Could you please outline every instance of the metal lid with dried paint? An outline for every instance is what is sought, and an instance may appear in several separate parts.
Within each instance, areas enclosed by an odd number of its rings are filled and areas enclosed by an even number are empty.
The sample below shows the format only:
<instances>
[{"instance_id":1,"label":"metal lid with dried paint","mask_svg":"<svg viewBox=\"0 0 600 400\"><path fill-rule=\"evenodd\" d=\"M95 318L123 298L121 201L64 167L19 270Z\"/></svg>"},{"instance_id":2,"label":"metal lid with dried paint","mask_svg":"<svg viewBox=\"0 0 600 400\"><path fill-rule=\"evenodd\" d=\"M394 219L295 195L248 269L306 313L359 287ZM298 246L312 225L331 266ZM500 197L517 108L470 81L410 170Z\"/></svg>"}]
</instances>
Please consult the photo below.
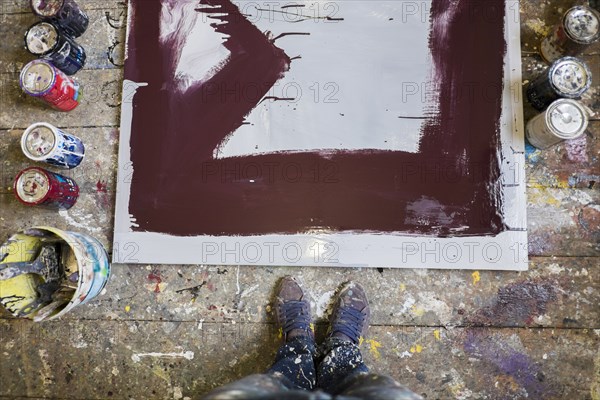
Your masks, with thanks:
<instances>
[{"instance_id":1,"label":"metal lid with dried paint","mask_svg":"<svg viewBox=\"0 0 600 400\"><path fill-rule=\"evenodd\" d=\"M564 24L567 34L576 42L584 44L589 44L599 39L600 37L600 14L596 11L589 7L583 6L577 6L568 10L564 18Z\"/></svg>"},{"instance_id":2,"label":"metal lid with dried paint","mask_svg":"<svg viewBox=\"0 0 600 400\"><path fill-rule=\"evenodd\" d=\"M65 0L31 0L31 7L34 13L39 16L44 17L53 17L57 15L62 7Z\"/></svg>"},{"instance_id":3,"label":"metal lid with dried paint","mask_svg":"<svg viewBox=\"0 0 600 400\"><path fill-rule=\"evenodd\" d=\"M41 96L51 88L56 78L53 66L48 62L44 60L34 60L26 65L21 72L20 77L20 86L25 92L33 96Z\"/></svg>"},{"instance_id":4,"label":"metal lid with dried paint","mask_svg":"<svg viewBox=\"0 0 600 400\"><path fill-rule=\"evenodd\" d=\"M562 139L574 139L582 135L587 128L589 121L587 112L577 101L569 99L559 99L551 104L546 111L546 122L556 136Z\"/></svg>"},{"instance_id":5,"label":"metal lid with dried paint","mask_svg":"<svg viewBox=\"0 0 600 400\"><path fill-rule=\"evenodd\" d=\"M21 139L21 147L24 154L29 158L35 161L44 161L56 148L58 143L56 139L56 135L52 126L46 123L35 123L28 127L24 132Z\"/></svg>"},{"instance_id":6,"label":"metal lid with dried paint","mask_svg":"<svg viewBox=\"0 0 600 400\"><path fill-rule=\"evenodd\" d=\"M20 200L29 204L38 204L48 195L50 182L46 174L43 170L33 167L22 171L17 177L15 183L15 189Z\"/></svg>"},{"instance_id":7,"label":"metal lid with dried paint","mask_svg":"<svg viewBox=\"0 0 600 400\"><path fill-rule=\"evenodd\" d=\"M572 57L565 57L556 61L552 66L550 70L550 79L552 84L556 91L560 93L562 97L573 98L579 98L590 88L592 81L592 74L586 63L579 59Z\"/></svg>"},{"instance_id":8,"label":"metal lid with dried paint","mask_svg":"<svg viewBox=\"0 0 600 400\"><path fill-rule=\"evenodd\" d=\"M31 26L28 30L25 36L25 44L28 51L37 56L43 56L55 50L58 44L59 36L58 29L53 24L41 21Z\"/></svg>"}]
</instances>

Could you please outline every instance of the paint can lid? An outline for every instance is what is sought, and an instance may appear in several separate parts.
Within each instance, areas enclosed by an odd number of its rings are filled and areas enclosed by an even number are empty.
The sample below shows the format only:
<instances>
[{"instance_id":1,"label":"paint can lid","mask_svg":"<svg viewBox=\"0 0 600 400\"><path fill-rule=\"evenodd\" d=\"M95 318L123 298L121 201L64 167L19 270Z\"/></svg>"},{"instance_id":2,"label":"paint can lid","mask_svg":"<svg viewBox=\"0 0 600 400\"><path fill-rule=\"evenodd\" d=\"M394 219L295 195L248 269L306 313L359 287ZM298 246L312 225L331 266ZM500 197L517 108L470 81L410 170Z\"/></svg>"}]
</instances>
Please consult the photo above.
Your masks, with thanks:
<instances>
[{"instance_id":1,"label":"paint can lid","mask_svg":"<svg viewBox=\"0 0 600 400\"><path fill-rule=\"evenodd\" d=\"M48 62L44 60L34 60L26 65L21 72L20 79L20 84L23 90L29 94L34 96L38 96L42 95L50 89L54 83L55 79L55 72L53 66Z\"/></svg>"},{"instance_id":2,"label":"paint can lid","mask_svg":"<svg viewBox=\"0 0 600 400\"><path fill-rule=\"evenodd\" d=\"M572 57L565 57L556 61L552 66L550 70L550 77L553 87L560 93L562 97L574 98L578 98L590 88L592 80L592 74L586 63L579 59Z\"/></svg>"},{"instance_id":3,"label":"paint can lid","mask_svg":"<svg viewBox=\"0 0 600 400\"><path fill-rule=\"evenodd\" d=\"M559 99L551 104L546 111L546 121L548 125L553 131L554 134L562 139L574 139L582 135L587 128L589 122L586 110L577 101L569 99Z\"/></svg>"},{"instance_id":4,"label":"paint can lid","mask_svg":"<svg viewBox=\"0 0 600 400\"><path fill-rule=\"evenodd\" d=\"M57 15L62 7L65 0L31 0L31 7L34 13L39 16L44 17L53 17Z\"/></svg>"},{"instance_id":5,"label":"paint can lid","mask_svg":"<svg viewBox=\"0 0 600 400\"><path fill-rule=\"evenodd\" d=\"M50 181L45 171L39 168L32 167L21 171L18 176L15 183L15 188L18 198L25 203L32 204L40 203L46 196L49 190Z\"/></svg>"},{"instance_id":6,"label":"paint can lid","mask_svg":"<svg viewBox=\"0 0 600 400\"><path fill-rule=\"evenodd\" d=\"M57 145L55 130L50 124L44 123L36 123L29 126L24 132L21 139L21 146L24 153L27 157L35 161L43 161L56 149Z\"/></svg>"},{"instance_id":7,"label":"paint can lid","mask_svg":"<svg viewBox=\"0 0 600 400\"><path fill-rule=\"evenodd\" d=\"M564 24L567 34L576 42L584 44L589 44L600 38L600 14L594 10L586 6L577 6L568 10L564 18Z\"/></svg>"},{"instance_id":8,"label":"paint can lid","mask_svg":"<svg viewBox=\"0 0 600 400\"><path fill-rule=\"evenodd\" d=\"M25 37L25 42L27 50L33 54L39 56L46 55L55 49L58 43L58 30L53 24L41 21L31 26L28 30Z\"/></svg>"}]
</instances>

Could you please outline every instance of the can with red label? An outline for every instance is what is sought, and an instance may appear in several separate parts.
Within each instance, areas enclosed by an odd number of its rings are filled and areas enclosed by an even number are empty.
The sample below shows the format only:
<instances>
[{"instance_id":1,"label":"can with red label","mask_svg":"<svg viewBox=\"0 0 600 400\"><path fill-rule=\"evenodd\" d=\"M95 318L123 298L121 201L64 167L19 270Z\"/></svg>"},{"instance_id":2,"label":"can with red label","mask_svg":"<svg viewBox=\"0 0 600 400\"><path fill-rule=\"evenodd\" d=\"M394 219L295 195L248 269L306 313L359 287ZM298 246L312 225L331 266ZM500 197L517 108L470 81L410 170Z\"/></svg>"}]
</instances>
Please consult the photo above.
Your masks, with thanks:
<instances>
[{"instance_id":1,"label":"can with red label","mask_svg":"<svg viewBox=\"0 0 600 400\"><path fill-rule=\"evenodd\" d=\"M67 33L73 37L79 37L85 32L89 24L89 17L74 0L31 0L31 6L33 13L42 19L51 21L62 27Z\"/></svg>"},{"instance_id":2,"label":"can with red label","mask_svg":"<svg viewBox=\"0 0 600 400\"><path fill-rule=\"evenodd\" d=\"M542 41L540 50L542 56L546 61L551 63L564 56L575 56L579 54L590 45L600 39L600 13L590 7L584 6L577 6L568 10L561 21L556 27L551 34Z\"/></svg>"},{"instance_id":3,"label":"can with red label","mask_svg":"<svg viewBox=\"0 0 600 400\"><path fill-rule=\"evenodd\" d=\"M70 37L54 24L49 22L42 21L36 23L29 28L25 35L25 48L32 54L38 57L51 61L53 65L69 75L73 75L85 66L86 54L84 49Z\"/></svg>"},{"instance_id":4,"label":"can with red label","mask_svg":"<svg viewBox=\"0 0 600 400\"><path fill-rule=\"evenodd\" d=\"M69 111L78 106L81 95L79 84L64 73L52 65L49 61L43 60L34 60L27 64L20 73L20 85L23 91L31 96L40 98L59 111Z\"/></svg>"},{"instance_id":5,"label":"can with red label","mask_svg":"<svg viewBox=\"0 0 600 400\"><path fill-rule=\"evenodd\" d=\"M15 179L14 189L17 199L24 204L29 205L38 205L58 209L69 209L76 203L79 193L79 187L73 179L41 168L31 167L19 172Z\"/></svg>"},{"instance_id":6,"label":"can with red label","mask_svg":"<svg viewBox=\"0 0 600 400\"><path fill-rule=\"evenodd\" d=\"M85 154L84 146L82 142L79 138L52 125L47 123L34 123L27 128L24 132L21 139L21 147L24 154L30 159L36 161L41 161L58 167L67 168L73 168L79 165L83 159Z\"/></svg>"}]
</instances>

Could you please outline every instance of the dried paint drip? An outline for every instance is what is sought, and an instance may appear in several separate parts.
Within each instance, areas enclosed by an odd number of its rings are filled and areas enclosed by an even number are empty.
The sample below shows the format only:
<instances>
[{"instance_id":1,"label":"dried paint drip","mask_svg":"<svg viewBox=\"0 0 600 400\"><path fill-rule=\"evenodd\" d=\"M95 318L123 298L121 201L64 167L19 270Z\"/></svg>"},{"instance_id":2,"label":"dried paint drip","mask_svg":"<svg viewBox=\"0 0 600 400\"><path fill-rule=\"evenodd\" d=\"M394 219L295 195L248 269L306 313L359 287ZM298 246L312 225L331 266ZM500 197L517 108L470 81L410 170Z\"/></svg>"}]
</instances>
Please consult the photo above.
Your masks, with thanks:
<instances>
[{"instance_id":1,"label":"dried paint drip","mask_svg":"<svg viewBox=\"0 0 600 400\"><path fill-rule=\"evenodd\" d=\"M134 21L129 34L125 78L133 82L148 83L135 93L130 139L133 168L129 212L136 221L131 230L158 232L179 236L196 235L256 235L276 233L293 234L318 229L328 232L405 232L437 236L494 235L506 230L502 212L499 148L505 49L504 28L505 2L501 0L478 2L463 0L454 2L434 1L431 10L432 25L430 47L433 63L431 103L417 153L377 150L272 153L215 160L214 154L232 134L246 122L245 118L284 74L291 77L294 71L291 58L273 42L284 35L286 40L303 41L306 35L263 32L250 22L230 0L202 0L196 10L210 18L210 27L223 38L222 44L231 54L212 70L209 78L191 84L182 92L175 73L186 31L161 32L160 23L164 3L132 0L131 14ZM259 166L293 166L302 173L294 180L280 174L270 179L257 179L250 183L239 180L224 184L222 175L248 165ZM235 96L244 87L260 87L260 96ZM459 95L476 81L481 87L471 96ZM313 171L319 172L324 163L333 167L315 179ZM425 221L413 216L424 212L429 216ZM304 58L295 57L294 63L303 63Z\"/></svg>"}]
</instances>

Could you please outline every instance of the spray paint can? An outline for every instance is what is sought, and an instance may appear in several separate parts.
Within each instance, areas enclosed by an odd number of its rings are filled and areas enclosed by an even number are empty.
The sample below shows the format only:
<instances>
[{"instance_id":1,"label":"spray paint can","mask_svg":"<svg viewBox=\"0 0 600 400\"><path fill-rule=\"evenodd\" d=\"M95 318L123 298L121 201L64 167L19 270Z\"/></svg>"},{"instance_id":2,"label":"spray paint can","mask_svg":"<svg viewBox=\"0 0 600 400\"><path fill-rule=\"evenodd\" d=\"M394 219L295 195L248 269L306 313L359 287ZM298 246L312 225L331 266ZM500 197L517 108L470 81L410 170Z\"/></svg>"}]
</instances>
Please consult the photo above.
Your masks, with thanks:
<instances>
[{"instance_id":1,"label":"spray paint can","mask_svg":"<svg viewBox=\"0 0 600 400\"><path fill-rule=\"evenodd\" d=\"M563 56L574 56L579 54L591 44L600 38L600 13L590 7L584 6L577 6L568 10L561 21L555 28L551 34L542 41L541 48L541 56L548 62L553 62Z\"/></svg>"},{"instance_id":2,"label":"spray paint can","mask_svg":"<svg viewBox=\"0 0 600 400\"><path fill-rule=\"evenodd\" d=\"M14 185L15 194L18 200L27 205L39 205L57 209L69 209L76 203L79 193L79 187L73 179L41 168L31 167L21 171L16 177Z\"/></svg>"},{"instance_id":3,"label":"spray paint can","mask_svg":"<svg viewBox=\"0 0 600 400\"><path fill-rule=\"evenodd\" d=\"M540 149L546 149L565 140L578 138L584 133L587 128L589 121L587 112L577 101L570 99L559 99L552 103L546 111L531 119L526 126L526 136L529 142L534 146Z\"/></svg>"},{"instance_id":4,"label":"spray paint can","mask_svg":"<svg viewBox=\"0 0 600 400\"><path fill-rule=\"evenodd\" d=\"M84 158L85 150L82 141L77 137L69 133L63 131L48 123L34 123L27 128L24 132L21 139L21 147L24 154L30 159L34 161L41 161L62 168L73 168L79 165Z\"/></svg>"},{"instance_id":5,"label":"spray paint can","mask_svg":"<svg viewBox=\"0 0 600 400\"><path fill-rule=\"evenodd\" d=\"M34 55L51 61L53 65L69 75L73 75L85 66L86 55L85 50L71 38L63 32L55 25L49 22L42 21L31 26L26 33L25 38L25 45L27 50Z\"/></svg>"},{"instance_id":6,"label":"spray paint can","mask_svg":"<svg viewBox=\"0 0 600 400\"><path fill-rule=\"evenodd\" d=\"M79 84L64 73L45 60L34 60L27 64L20 73L20 86L24 92L34 97L38 97L49 104L55 109L61 111L69 111L78 106L81 95Z\"/></svg>"},{"instance_id":7,"label":"spray paint can","mask_svg":"<svg viewBox=\"0 0 600 400\"><path fill-rule=\"evenodd\" d=\"M534 108L541 111L547 107L554 101L560 98L580 99L583 94L590 88L592 81L592 74L586 63L576 58L570 57L565 57L556 61L540 76L531 82L528 86L526 92L528 99Z\"/></svg>"},{"instance_id":8,"label":"spray paint can","mask_svg":"<svg viewBox=\"0 0 600 400\"><path fill-rule=\"evenodd\" d=\"M34 14L44 20L53 22L62 28L70 35L75 38L81 36L86 30L89 24L89 17L74 0L31 0L31 7Z\"/></svg>"}]
</instances>

